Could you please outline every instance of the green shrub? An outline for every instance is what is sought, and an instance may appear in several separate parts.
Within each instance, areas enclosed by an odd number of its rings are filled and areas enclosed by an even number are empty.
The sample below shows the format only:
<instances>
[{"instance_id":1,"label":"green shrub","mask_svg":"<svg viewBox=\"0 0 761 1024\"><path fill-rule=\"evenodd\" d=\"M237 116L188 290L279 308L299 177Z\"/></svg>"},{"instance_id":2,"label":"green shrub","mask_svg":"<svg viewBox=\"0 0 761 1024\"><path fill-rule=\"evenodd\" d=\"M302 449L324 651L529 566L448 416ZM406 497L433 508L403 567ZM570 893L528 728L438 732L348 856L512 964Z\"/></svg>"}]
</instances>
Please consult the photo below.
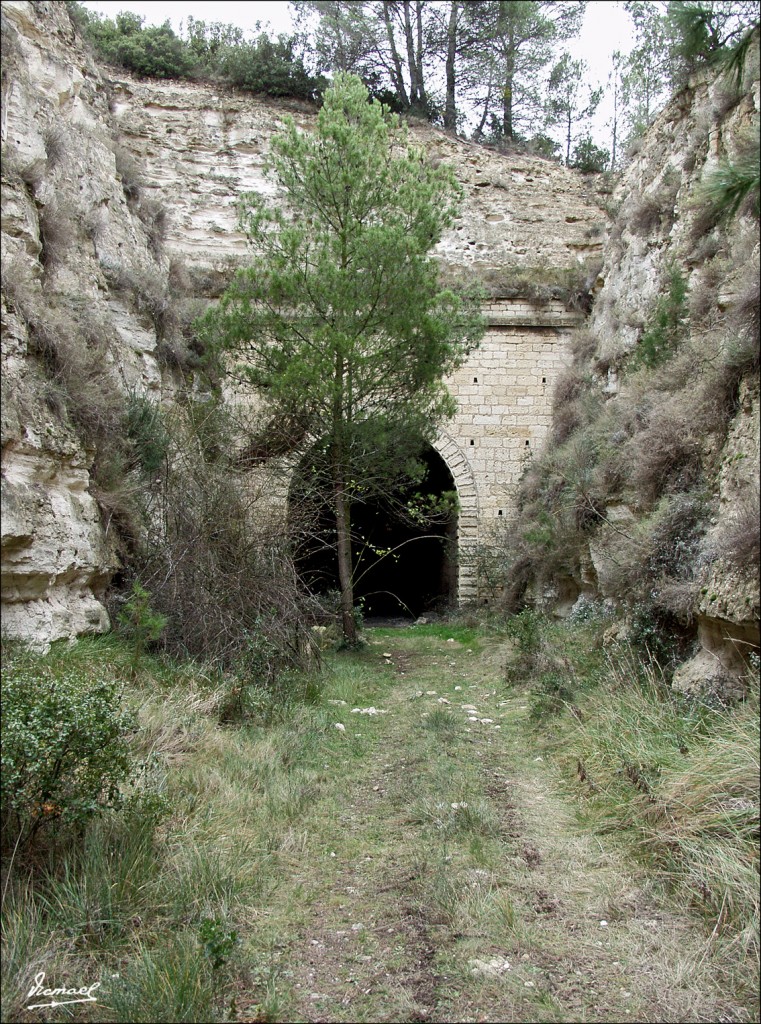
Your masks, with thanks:
<instances>
[{"instance_id":1,"label":"green shrub","mask_svg":"<svg viewBox=\"0 0 761 1024\"><path fill-rule=\"evenodd\" d=\"M167 623L167 617L153 610L150 604L150 595L138 581L133 581L131 593L118 617L119 623L130 638L133 644L132 671L134 676L146 649L159 639Z\"/></svg>"},{"instance_id":2,"label":"green shrub","mask_svg":"<svg viewBox=\"0 0 761 1024\"><path fill-rule=\"evenodd\" d=\"M32 839L42 828L55 833L61 826L72 826L80 831L86 821L107 807L120 803L120 786L134 771L127 735L136 725L135 715L121 706L121 685L115 680L93 678L75 667L59 667L15 645L4 651L2 743L2 816L6 843L22 845Z\"/></svg>"},{"instance_id":3,"label":"green shrub","mask_svg":"<svg viewBox=\"0 0 761 1024\"><path fill-rule=\"evenodd\" d=\"M758 219L760 187L758 125L737 139L737 152L733 160L725 159L699 184L691 205L696 209L690 233L697 243L718 225L728 224L740 213L747 213Z\"/></svg>"},{"instance_id":4,"label":"green shrub","mask_svg":"<svg viewBox=\"0 0 761 1024\"><path fill-rule=\"evenodd\" d=\"M234 950L238 940L237 931L226 928L226 923L222 918L207 918L202 919L199 929L199 939L205 956L213 971L217 971L226 964Z\"/></svg>"},{"instance_id":5,"label":"green shrub","mask_svg":"<svg viewBox=\"0 0 761 1024\"><path fill-rule=\"evenodd\" d=\"M506 626L506 633L516 644L516 657L510 661L509 672L511 678L530 674L536 666L542 644L542 632L543 618L536 611L527 608L508 619Z\"/></svg>"},{"instance_id":6,"label":"green shrub","mask_svg":"<svg viewBox=\"0 0 761 1024\"><path fill-rule=\"evenodd\" d=\"M162 78L177 78L188 77L193 68L193 62L183 41L175 35L168 20L160 27L143 27L144 19L128 11L121 11L114 20L86 12L86 19L79 19L80 26L97 51L105 60L119 65L139 75Z\"/></svg>"},{"instance_id":7,"label":"green shrub","mask_svg":"<svg viewBox=\"0 0 761 1024\"><path fill-rule=\"evenodd\" d=\"M632 370L643 366L653 368L668 360L675 352L679 343L686 336L688 311L687 300L687 283L678 267L673 266L669 274L668 290L658 301L654 314L635 351L628 363L628 369Z\"/></svg>"},{"instance_id":8,"label":"green shrub","mask_svg":"<svg viewBox=\"0 0 761 1024\"><path fill-rule=\"evenodd\" d=\"M74 23L94 47L97 55L138 75L166 79L178 79L209 76L239 88L272 96L293 96L313 100L325 86L325 80L310 75L296 52L297 36L280 35L274 40L263 33L252 43L245 42L241 30L233 26L187 19L186 39L179 38L173 31L168 21L158 27L145 27L143 18L124 10L111 19L88 11L79 3L69 2L67 6Z\"/></svg>"},{"instance_id":9,"label":"green shrub","mask_svg":"<svg viewBox=\"0 0 761 1024\"><path fill-rule=\"evenodd\" d=\"M569 166L585 173L601 173L607 170L610 160L610 155L609 151L595 145L589 136L579 142L575 147L571 156Z\"/></svg>"},{"instance_id":10,"label":"green shrub","mask_svg":"<svg viewBox=\"0 0 761 1024\"><path fill-rule=\"evenodd\" d=\"M324 85L324 81L319 80L308 74L301 59L294 55L295 38L281 35L275 40L261 33L255 42L226 48L220 62L220 69L224 78L234 86L253 92L274 96L293 96L312 99Z\"/></svg>"},{"instance_id":11,"label":"green shrub","mask_svg":"<svg viewBox=\"0 0 761 1024\"><path fill-rule=\"evenodd\" d=\"M531 688L531 693L529 717L532 722L540 722L563 711L568 706L573 703L575 692L574 688L570 685L572 681L571 677L556 671L542 673L537 684Z\"/></svg>"},{"instance_id":12,"label":"green shrub","mask_svg":"<svg viewBox=\"0 0 761 1024\"><path fill-rule=\"evenodd\" d=\"M134 392L128 396L127 409L127 433L132 443L143 474L148 478L153 477L163 466L167 457L170 443L170 439L159 405Z\"/></svg>"}]
</instances>

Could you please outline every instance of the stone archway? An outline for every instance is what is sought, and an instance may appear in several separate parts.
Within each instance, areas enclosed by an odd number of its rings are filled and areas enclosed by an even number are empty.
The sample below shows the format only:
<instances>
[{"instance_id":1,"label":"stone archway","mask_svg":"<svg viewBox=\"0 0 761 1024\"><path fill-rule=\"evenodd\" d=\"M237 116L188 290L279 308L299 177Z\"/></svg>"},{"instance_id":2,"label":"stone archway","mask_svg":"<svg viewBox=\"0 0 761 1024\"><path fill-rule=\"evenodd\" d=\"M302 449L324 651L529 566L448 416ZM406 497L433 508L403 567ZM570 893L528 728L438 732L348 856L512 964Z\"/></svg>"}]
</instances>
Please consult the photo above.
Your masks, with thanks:
<instances>
[{"instance_id":1,"label":"stone archway","mask_svg":"<svg viewBox=\"0 0 761 1024\"><path fill-rule=\"evenodd\" d=\"M457 595L458 604L475 601L477 597L477 572L476 568L478 543L479 508L477 487L472 469L460 446L446 432L440 432L432 446L445 463L456 486L460 506L457 527L458 570Z\"/></svg>"},{"instance_id":2,"label":"stone archway","mask_svg":"<svg viewBox=\"0 0 761 1024\"><path fill-rule=\"evenodd\" d=\"M442 433L428 447L429 454L441 468L434 472L434 493L456 490L459 504L457 520L439 528L439 551L444 540L449 539L449 554L435 555L437 528L427 528L398 535L394 533L394 523L381 512L379 521L371 502L352 510L352 520L358 536L381 549L399 544L401 575L392 587L387 580L365 579L367 572L363 571L357 593L366 602L369 615L392 614L375 607L382 593L405 596L399 603L408 614L421 596L416 590L434 588L428 596L445 603L459 604L477 599L478 495L472 468L459 445L448 434ZM310 529L305 545L297 556L297 563L307 588L315 593L323 593L337 587L337 564L328 539L333 528L332 517L328 514ZM285 505L294 502L293 488L298 466L290 459L280 467L286 470ZM414 552L419 564L410 563L408 556ZM440 577L438 588L435 581L424 587L424 580L432 581Z\"/></svg>"}]
</instances>

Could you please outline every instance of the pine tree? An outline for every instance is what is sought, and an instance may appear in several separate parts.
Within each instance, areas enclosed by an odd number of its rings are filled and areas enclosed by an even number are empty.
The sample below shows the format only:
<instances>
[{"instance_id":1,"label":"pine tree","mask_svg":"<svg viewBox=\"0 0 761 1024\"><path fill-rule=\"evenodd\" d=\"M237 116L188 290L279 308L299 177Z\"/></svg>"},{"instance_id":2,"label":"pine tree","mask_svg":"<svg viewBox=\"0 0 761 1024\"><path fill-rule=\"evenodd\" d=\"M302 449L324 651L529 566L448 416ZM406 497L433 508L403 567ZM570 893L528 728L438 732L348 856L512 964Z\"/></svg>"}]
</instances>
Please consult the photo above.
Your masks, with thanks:
<instances>
[{"instance_id":1,"label":"pine tree","mask_svg":"<svg viewBox=\"0 0 761 1024\"><path fill-rule=\"evenodd\" d=\"M253 257L206 319L207 335L240 359L239 378L255 390L274 422L301 423L316 486L326 480L335 523L343 634L348 645L356 641L351 540L351 500L394 487L411 447L433 438L442 419L453 413L453 403L442 379L460 364L482 331L476 296L470 300L439 288L436 262L429 254L457 213L460 190L449 168L431 166L423 153L409 146L406 132L385 106L368 100L367 90L357 77L340 73L327 93L313 134L300 131L292 120L273 142L269 168L281 189L276 204L255 193L241 199L241 224L253 245Z\"/></svg>"}]
</instances>

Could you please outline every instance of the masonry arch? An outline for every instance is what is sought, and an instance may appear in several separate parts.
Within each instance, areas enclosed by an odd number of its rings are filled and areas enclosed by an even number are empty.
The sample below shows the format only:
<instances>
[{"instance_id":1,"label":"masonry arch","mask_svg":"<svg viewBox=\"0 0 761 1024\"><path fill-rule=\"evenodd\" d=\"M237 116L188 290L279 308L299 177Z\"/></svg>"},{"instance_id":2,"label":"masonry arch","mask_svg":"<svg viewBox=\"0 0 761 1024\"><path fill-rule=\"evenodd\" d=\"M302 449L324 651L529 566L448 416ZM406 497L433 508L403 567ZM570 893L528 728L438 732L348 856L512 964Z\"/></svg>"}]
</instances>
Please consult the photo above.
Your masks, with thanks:
<instances>
[{"instance_id":1,"label":"masonry arch","mask_svg":"<svg viewBox=\"0 0 761 1024\"><path fill-rule=\"evenodd\" d=\"M476 490L470 468L455 442L441 434L434 444L426 446L421 456L427 472L423 481L408 490L400 490L389 500L365 500L352 506L353 553L355 568L355 597L369 617L412 617L450 607L469 597L473 544L477 522ZM329 499L308 511L298 526L299 512L306 509L307 495L315 492L314 484L300 483L303 466L308 473L308 455L292 473L288 501L297 568L307 590L319 596L338 589L337 563L334 549L335 531ZM424 526L402 511L407 503L417 495L437 499L450 492L457 493L459 510L450 516L442 515Z\"/></svg>"},{"instance_id":2,"label":"masonry arch","mask_svg":"<svg viewBox=\"0 0 761 1024\"><path fill-rule=\"evenodd\" d=\"M463 450L450 435L442 431L434 441L433 445L450 472L458 495L459 509L456 540L457 552L457 604L463 604L477 599L477 566L479 509L478 492L472 468Z\"/></svg>"}]
</instances>

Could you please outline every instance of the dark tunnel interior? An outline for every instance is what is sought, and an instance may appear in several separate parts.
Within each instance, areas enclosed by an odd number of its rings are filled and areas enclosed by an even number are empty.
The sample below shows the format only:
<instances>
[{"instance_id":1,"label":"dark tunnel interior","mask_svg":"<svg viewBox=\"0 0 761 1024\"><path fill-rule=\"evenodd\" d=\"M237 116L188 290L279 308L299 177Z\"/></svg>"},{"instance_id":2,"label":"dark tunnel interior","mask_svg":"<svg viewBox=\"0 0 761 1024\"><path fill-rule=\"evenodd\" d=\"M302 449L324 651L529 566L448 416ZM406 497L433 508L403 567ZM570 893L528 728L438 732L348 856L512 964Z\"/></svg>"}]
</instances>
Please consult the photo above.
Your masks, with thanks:
<instances>
[{"instance_id":1,"label":"dark tunnel interior","mask_svg":"<svg viewBox=\"0 0 761 1024\"><path fill-rule=\"evenodd\" d=\"M423 613L442 610L455 602L457 581L457 514L423 525L399 511L416 494L436 497L457 491L451 473L438 453L430 445L422 457L426 470L423 482L393 494L393 501L354 502L351 509L352 541L355 587L355 604L361 604L365 617L417 617ZM324 508L313 528L302 535L296 550L296 568L304 585L312 594L323 595L339 589L337 559L334 548L335 526L330 508ZM291 492L291 503L299 501L298 486Z\"/></svg>"}]
</instances>

